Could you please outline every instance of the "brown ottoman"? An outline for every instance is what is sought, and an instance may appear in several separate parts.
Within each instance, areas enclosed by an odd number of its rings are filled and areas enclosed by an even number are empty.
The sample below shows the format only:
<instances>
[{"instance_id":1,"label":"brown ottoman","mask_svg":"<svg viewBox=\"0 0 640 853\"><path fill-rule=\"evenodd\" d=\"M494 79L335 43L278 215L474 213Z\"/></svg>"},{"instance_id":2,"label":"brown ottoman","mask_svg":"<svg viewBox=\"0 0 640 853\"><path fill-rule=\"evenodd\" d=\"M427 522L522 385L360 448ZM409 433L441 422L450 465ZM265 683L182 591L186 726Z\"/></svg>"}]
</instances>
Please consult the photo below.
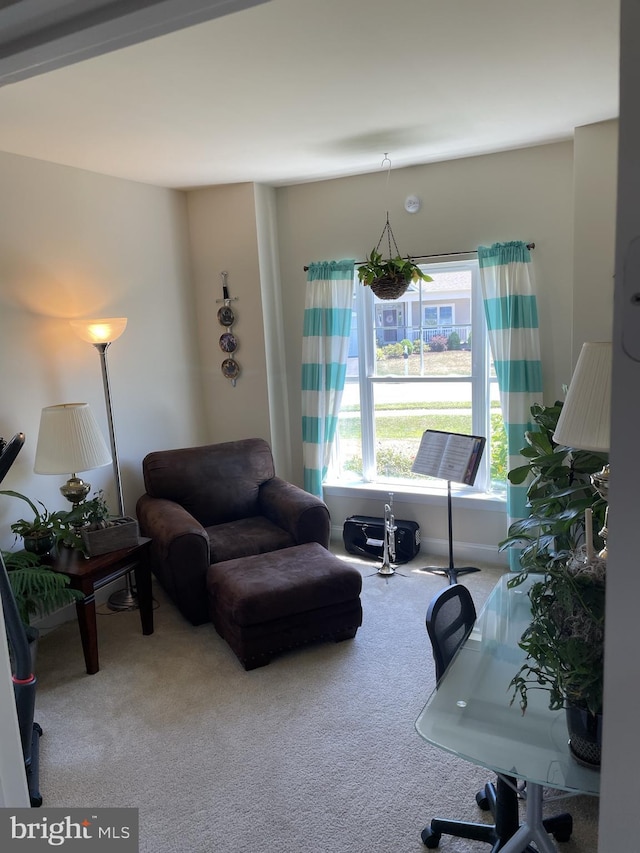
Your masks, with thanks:
<instances>
[{"instance_id":1,"label":"brown ottoman","mask_svg":"<svg viewBox=\"0 0 640 853\"><path fill-rule=\"evenodd\" d=\"M207 583L210 615L216 629L230 646L246 670L266 665L274 654L312 642L331 639L337 641L353 638L362 622L362 609L360 601L362 578L359 571L336 557L318 543L309 543L276 551L213 564L208 568Z\"/></svg>"}]
</instances>

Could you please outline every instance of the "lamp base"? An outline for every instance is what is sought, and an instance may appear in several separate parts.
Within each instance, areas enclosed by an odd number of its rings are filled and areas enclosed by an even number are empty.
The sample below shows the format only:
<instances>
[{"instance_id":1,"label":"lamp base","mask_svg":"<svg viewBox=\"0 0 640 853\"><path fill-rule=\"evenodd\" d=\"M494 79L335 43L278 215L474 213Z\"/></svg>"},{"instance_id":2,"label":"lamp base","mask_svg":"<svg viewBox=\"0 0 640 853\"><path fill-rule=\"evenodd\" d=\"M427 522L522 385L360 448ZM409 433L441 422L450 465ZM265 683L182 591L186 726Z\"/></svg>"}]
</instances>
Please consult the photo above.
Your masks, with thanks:
<instances>
[{"instance_id":1,"label":"lamp base","mask_svg":"<svg viewBox=\"0 0 640 853\"><path fill-rule=\"evenodd\" d=\"M88 494L91 488L90 484L85 482L74 474L74 475L60 487L60 491L63 496L75 506L84 500Z\"/></svg>"},{"instance_id":2,"label":"lamp base","mask_svg":"<svg viewBox=\"0 0 640 853\"><path fill-rule=\"evenodd\" d=\"M110 610L117 611L126 611L135 610L139 608L138 598L128 582L126 588L113 592L106 603Z\"/></svg>"}]
</instances>

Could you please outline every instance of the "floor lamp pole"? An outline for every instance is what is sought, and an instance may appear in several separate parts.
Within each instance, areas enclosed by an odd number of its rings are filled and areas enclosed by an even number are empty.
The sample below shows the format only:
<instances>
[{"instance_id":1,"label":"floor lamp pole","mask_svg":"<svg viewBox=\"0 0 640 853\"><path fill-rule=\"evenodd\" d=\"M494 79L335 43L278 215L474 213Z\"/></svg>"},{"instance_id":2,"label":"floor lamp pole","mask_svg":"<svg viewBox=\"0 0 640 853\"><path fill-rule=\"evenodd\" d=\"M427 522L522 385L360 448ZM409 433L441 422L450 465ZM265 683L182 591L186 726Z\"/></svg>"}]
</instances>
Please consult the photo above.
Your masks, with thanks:
<instances>
[{"instance_id":1,"label":"floor lamp pole","mask_svg":"<svg viewBox=\"0 0 640 853\"><path fill-rule=\"evenodd\" d=\"M120 516L124 516L124 504L116 439L114 425L107 357L107 350L111 342L93 344L100 354L101 367L105 399L108 421L109 434L118 510Z\"/></svg>"},{"instance_id":2,"label":"floor lamp pole","mask_svg":"<svg viewBox=\"0 0 640 853\"><path fill-rule=\"evenodd\" d=\"M116 439L115 433L109 375L107 357L107 350L111 342L93 343L100 355L105 401L107 413L109 434L118 510L119 516L124 516L125 512ZM113 593L108 600L108 607L113 610L133 610L138 608L137 596L132 586L130 571L126 575L126 587Z\"/></svg>"}]
</instances>

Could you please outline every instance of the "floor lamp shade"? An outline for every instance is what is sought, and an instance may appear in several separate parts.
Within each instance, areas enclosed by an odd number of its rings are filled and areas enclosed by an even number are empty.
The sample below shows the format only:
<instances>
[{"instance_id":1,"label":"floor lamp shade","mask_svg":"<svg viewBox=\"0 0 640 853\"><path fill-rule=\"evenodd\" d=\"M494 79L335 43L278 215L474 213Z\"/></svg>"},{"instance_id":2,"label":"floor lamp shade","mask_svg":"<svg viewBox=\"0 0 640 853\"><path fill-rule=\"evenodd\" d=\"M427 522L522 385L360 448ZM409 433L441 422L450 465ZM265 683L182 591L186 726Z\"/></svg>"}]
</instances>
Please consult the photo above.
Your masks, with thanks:
<instances>
[{"instance_id":1,"label":"floor lamp shade","mask_svg":"<svg viewBox=\"0 0 640 853\"><path fill-rule=\"evenodd\" d=\"M71 474L104 466L111 462L111 456L90 407L87 403L71 403L45 407L42 411L34 467L35 474Z\"/></svg>"},{"instance_id":2,"label":"floor lamp shade","mask_svg":"<svg viewBox=\"0 0 640 853\"><path fill-rule=\"evenodd\" d=\"M70 324L78 336L83 340L92 344L111 343L118 339L124 332L127 324L127 318L107 318L103 319L93 319L71 320Z\"/></svg>"},{"instance_id":3,"label":"floor lamp shade","mask_svg":"<svg viewBox=\"0 0 640 853\"><path fill-rule=\"evenodd\" d=\"M610 416L612 351L611 342L588 342L583 345L553 437L555 442L564 446L597 452L608 452L610 448Z\"/></svg>"}]
</instances>

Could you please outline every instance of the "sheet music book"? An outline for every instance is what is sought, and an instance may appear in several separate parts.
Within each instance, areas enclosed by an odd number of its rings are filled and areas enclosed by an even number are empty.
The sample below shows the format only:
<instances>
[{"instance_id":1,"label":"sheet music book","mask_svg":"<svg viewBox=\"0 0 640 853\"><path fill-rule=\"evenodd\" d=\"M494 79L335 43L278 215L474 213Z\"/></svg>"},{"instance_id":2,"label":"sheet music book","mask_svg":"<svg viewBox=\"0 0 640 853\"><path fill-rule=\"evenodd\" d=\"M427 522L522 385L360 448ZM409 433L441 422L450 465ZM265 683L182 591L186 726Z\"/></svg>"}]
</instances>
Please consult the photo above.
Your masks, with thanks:
<instances>
[{"instance_id":1,"label":"sheet music book","mask_svg":"<svg viewBox=\"0 0 640 853\"><path fill-rule=\"evenodd\" d=\"M486 441L485 437L439 431L428 429L423 434L419 449L412 467L412 472L431 476L473 486Z\"/></svg>"}]
</instances>

